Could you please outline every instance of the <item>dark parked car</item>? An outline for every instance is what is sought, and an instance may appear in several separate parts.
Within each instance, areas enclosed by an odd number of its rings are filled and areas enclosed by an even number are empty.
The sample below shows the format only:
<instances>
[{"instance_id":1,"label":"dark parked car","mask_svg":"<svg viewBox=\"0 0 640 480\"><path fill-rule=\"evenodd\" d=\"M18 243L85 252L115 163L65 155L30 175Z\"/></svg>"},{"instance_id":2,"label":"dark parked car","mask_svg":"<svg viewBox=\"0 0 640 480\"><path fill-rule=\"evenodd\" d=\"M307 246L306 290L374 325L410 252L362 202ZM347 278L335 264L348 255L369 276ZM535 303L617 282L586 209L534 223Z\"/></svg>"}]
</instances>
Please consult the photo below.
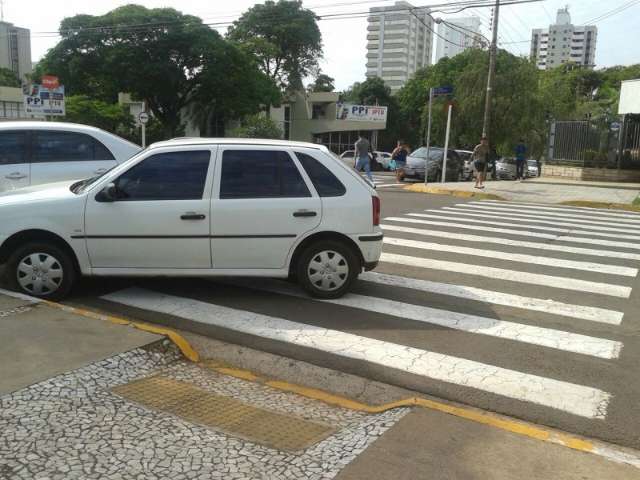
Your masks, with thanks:
<instances>
[{"instance_id":1,"label":"dark parked car","mask_svg":"<svg viewBox=\"0 0 640 480\"><path fill-rule=\"evenodd\" d=\"M427 147L421 147L413 152L407 158L407 164L403 170L402 179L407 178L425 179L425 166L427 174L427 180L431 182L437 182L441 180L442 174L444 155L444 148L432 147L429 150L429 157L427 160ZM449 150L448 154L446 170L446 181L459 181L463 179L464 162L455 150Z\"/></svg>"}]
</instances>

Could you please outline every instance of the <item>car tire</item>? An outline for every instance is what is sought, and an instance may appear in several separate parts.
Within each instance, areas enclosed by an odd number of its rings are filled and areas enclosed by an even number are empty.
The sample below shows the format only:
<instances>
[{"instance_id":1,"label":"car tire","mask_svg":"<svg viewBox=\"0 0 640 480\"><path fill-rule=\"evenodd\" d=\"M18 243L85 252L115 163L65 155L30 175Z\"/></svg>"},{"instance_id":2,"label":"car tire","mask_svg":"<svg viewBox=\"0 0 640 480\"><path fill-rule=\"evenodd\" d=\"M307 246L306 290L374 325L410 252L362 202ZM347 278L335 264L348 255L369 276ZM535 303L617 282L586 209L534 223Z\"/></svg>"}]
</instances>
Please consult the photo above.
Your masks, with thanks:
<instances>
[{"instance_id":1,"label":"car tire","mask_svg":"<svg viewBox=\"0 0 640 480\"><path fill-rule=\"evenodd\" d=\"M32 242L24 245L15 250L10 256L7 262L6 274L10 288L21 293L35 297L53 301L62 299L68 295L74 286L77 275L76 269L72 258L65 250L55 245L38 242ZM36 262L40 263L36 266L32 266Z\"/></svg>"},{"instance_id":2,"label":"car tire","mask_svg":"<svg viewBox=\"0 0 640 480\"><path fill-rule=\"evenodd\" d=\"M361 264L353 248L339 241L325 240L327 241L319 241L308 246L299 257L296 267L296 275L302 287L314 297L328 299L341 297L349 290L361 271Z\"/></svg>"}]
</instances>

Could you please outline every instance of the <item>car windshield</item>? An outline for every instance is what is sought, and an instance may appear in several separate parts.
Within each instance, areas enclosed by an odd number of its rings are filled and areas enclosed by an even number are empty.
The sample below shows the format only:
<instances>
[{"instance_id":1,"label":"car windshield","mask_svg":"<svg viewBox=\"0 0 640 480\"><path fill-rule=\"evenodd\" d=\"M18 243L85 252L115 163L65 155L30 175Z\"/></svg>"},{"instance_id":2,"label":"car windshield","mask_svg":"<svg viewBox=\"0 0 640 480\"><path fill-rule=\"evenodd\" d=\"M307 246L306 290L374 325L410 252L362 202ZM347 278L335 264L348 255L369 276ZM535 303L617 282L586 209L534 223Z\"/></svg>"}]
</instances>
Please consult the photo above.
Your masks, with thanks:
<instances>
[{"instance_id":1,"label":"car windshield","mask_svg":"<svg viewBox=\"0 0 640 480\"><path fill-rule=\"evenodd\" d=\"M528 160L528 162L527 162L529 166L537 166L537 161L535 160Z\"/></svg>"},{"instance_id":2,"label":"car windshield","mask_svg":"<svg viewBox=\"0 0 640 480\"><path fill-rule=\"evenodd\" d=\"M498 160L498 164L499 163L511 164L512 165L516 163L516 159L514 158L510 158L506 157L508 158L503 158Z\"/></svg>"},{"instance_id":3,"label":"car windshield","mask_svg":"<svg viewBox=\"0 0 640 480\"><path fill-rule=\"evenodd\" d=\"M416 150L417 151L412 152L410 156L415 157L426 159L427 157L427 151L431 160L437 160L441 159L443 154L443 149L431 147L428 151L427 147L422 147Z\"/></svg>"}]
</instances>

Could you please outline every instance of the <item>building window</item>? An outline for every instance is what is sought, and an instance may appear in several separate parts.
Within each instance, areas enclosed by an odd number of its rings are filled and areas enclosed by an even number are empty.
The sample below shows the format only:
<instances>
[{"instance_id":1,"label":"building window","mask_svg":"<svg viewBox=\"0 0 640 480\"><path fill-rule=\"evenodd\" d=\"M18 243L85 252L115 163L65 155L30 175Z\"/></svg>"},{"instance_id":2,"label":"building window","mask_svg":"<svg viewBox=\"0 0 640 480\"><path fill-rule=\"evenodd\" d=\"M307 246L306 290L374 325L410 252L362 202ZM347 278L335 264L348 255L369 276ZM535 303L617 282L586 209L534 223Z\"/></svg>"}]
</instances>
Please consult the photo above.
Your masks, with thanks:
<instances>
[{"instance_id":1,"label":"building window","mask_svg":"<svg viewBox=\"0 0 640 480\"><path fill-rule=\"evenodd\" d=\"M325 118L326 108L327 107L323 104L313 104L312 107L312 119L321 119Z\"/></svg>"}]
</instances>

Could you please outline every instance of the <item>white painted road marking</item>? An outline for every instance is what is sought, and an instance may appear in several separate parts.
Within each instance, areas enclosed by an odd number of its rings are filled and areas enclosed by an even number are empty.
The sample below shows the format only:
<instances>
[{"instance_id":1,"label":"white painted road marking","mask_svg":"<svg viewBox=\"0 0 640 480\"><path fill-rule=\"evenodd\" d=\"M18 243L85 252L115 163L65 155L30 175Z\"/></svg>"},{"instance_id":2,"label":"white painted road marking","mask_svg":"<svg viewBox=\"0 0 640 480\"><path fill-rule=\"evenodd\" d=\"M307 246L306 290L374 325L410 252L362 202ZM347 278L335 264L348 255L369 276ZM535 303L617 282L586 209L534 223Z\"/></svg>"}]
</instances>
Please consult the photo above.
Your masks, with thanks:
<instances>
[{"instance_id":1,"label":"white painted road marking","mask_svg":"<svg viewBox=\"0 0 640 480\"><path fill-rule=\"evenodd\" d=\"M640 254L619 251L607 250L600 250L545 243L522 241L499 237L492 237L468 234L457 233L428 229L405 227L386 224L382 224L381 229L389 231L400 232L426 236L473 242L491 243L501 245L545 250L594 256L617 258L636 260L640 260Z\"/></svg>"},{"instance_id":2,"label":"white painted road marking","mask_svg":"<svg viewBox=\"0 0 640 480\"><path fill-rule=\"evenodd\" d=\"M624 212L613 210L609 210L581 207L572 207L552 206L552 204L523 204L514 202L494 201L487 200L479 202L470 202L470 204L492 204L504 206L511 206L516 210L528 210L556 212L563 212L566 214L574 214L583 218L591 219L598 218L604 219L609 218L616 221L632 223L640 223L640 213Z\"/></svg>"},{"instance_id":3,"label":"white painted road marking","mask_svg":"<svg viewBox=\"0 0 640 480\"><path fill-rule=\"evenodd\" d=\"M507 213L502 209L492 210L476 208L448 207L444 207L440 209L434 209L424 210L427 212L440 212L445 211L450 213L472 217L486 218L507 218L514 222L543 224L555 226L562 226L578 228L598 231L628 233L636 233L640 234L640 226L636 227L627 226L619 224L611 224L611 226L603 226L598 222L579 221L571 219L567 219L553 218L549 220L547 216L511 213ZM477 207L473 205L469 207Z\"/></svg>"},{"instance_id":4,"label":"white painted road marking","mask_svg":"<svg viewBox=\"0 0 640 480\"><path fill-rule=\"evenodd\" d=\"M260 290L358 309L403 319L440 326L457 330L520 342L575 353L607 359L613 359L618 357L623 346L621 342L528 325L497 319L443 310L386 299L354 294L349 294L337 299L319 300L310 297L296 286L277 280L261 279L258 283L254 280L236 279L224 282L232 285Z\"/></svg>"},{"instance_id":5,"label":"white painted road marking","mask_svg":"<svg viewBox=\"0 0 640 480\"><path fill-rule=\"evenodd\" d=\"M626 286L587 281L571 278L546 275L484 266L453 262L387 253L383 253L380 259L381 262L400 264L415 267L473 275L494 279L517 282L564 289L598 294L624 298L629 298L632 289Z\"/></svg>"},{"instance_id":6,"label":"white painted road marking","mask_svg":"<svg viewBox=\"0 0 640 480\"><path fill-rule=\"evenodd\" d=\"M558 241L599 245L617 248L623 248L640 250L640 243L622 242L578 237L566 235L557 235L534 232L523 230L519 230L467 224L448 221L442 221L424 220L415 218L393 217L387 217L383 220L389 221L438 226L488 232L494 232L522 236L548 239Z\"/></svg>"},{"instance_id":7,"label":"white painted road marking","mask_svg":"<svg viewBox=\"0 0 640 480\"><path fill-rule=\"evenodd\" d=\"M446 245L430 242L426 242L390 237L385 237L383 241L385 244L431 251L448 252L494 259L562 268L581 270L596 273L634 277L638 274L638 270L634 268L588 262L567 260L531 255L509 253L502 251L478 249L453 245Z\"/></svg>"},{"instance_id":8,"label":"white painted road marking","mask_svg":"<svg viewBox=\"0 0 640 480\"><path fill-rule=\"evenodd\" d=\"M584 320L614 325L619 325L622 321L624 313L616 311L595 307L568 304L550 299L544 299L515 295L466 286L435 282L407 277L386 274L374 272L365 272L359 275L360 280L391 286L456 297L495 305L499 305L563 316Z\"/></svg>"},{"instance_id":9,"label":"white painted road marking","mask_svg":"<svg viewBox=\"0 0 640 480\"><path fill-rule=\"evenodd\" d=\"M633 240L640 240L640 235L630 235L618 233L605 233L593 231L550 227L529 224L525 225L514 225L512 220L505 219L505 221L490 220L488 216L482 216L482 220L458 217L454 220L461 222L485 225L508 226L519 227L537 230L562 233L563 234L586 235L593 237L618 238ZM451 213L444 212L440 215L419 213L408 213L407 215L412 217L429 218L440 220L448 219L452 217Z\"/></svg>"},{"instance_id":10,"label":"white painted road marking","mask_svg":"<svg viewBox=\"0 0 640 480\"><path fill-rule=\"evenodd\" d=\"M485 391L518 400L531 402L592 419L604 419L611 395L599 389L528 374L447 355L328 329L246 311L228 308L182 297L165 295L147 290L131 288L103 296L103 299L134 307L167 314L256 336L326 352L347 358L369 362L423 377Z\"/></svg>"}]
</instances>

